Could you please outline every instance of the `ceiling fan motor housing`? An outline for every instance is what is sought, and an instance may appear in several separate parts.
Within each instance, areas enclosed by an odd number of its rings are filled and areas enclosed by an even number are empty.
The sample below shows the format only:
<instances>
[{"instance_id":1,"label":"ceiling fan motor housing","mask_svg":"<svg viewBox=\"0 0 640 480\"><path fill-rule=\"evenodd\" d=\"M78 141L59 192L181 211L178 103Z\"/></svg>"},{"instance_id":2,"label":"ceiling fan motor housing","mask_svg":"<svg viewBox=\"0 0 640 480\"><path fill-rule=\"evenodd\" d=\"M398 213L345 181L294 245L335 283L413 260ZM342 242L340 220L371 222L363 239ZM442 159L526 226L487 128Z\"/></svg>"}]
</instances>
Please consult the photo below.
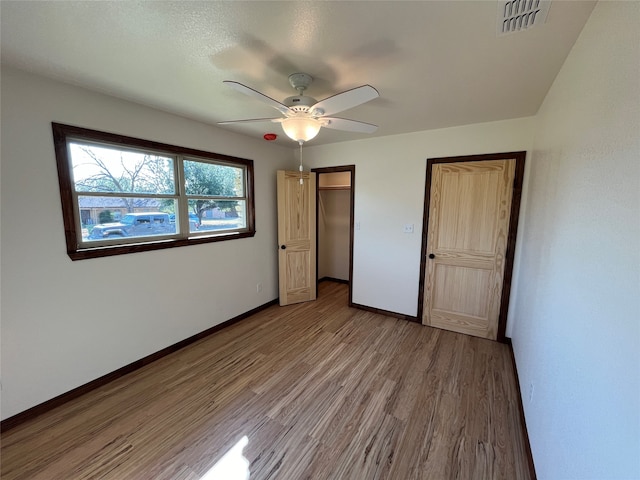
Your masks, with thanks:
<instances>
[{"instance_id":1,"label":"ceiling fan motor housing","mask_svg":"<svg viewBox=\"0 0 640 480\"><path fill-rule=\"evenodd\" d=\"M317 99L303 95L303 93L313 81L313 77L311 75L304 73L294 73L288 77L290 85L298 91L298 95L287 97L282 103L296 112L305 113L309 111L309 108L317 103Z\"/></svg>"},{"instance_id":2,"label":"ceiling fan motor housing","mask_svg":"<svg viewBox=\"0 0 640 480\"><path fill-rule=\"evenodd\" d=\"M309 108L317 103L317 100L311 97L302 95L298 95L287 97L283 102L283 104L295 111L308 111Z\"/></svg>"}]
</instances>

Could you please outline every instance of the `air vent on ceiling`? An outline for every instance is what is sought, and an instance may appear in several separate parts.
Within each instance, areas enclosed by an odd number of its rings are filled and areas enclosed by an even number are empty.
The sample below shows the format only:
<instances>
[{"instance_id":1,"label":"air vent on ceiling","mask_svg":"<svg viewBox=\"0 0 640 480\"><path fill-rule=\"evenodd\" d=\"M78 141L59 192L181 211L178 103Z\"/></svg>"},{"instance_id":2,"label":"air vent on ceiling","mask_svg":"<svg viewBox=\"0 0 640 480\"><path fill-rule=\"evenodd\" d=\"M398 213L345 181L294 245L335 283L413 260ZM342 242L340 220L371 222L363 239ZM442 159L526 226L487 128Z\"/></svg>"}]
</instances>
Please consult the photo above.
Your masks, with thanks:
<instances>
[{"instance_id":1,"label":"air vent on ceiling","mask_svg":"<svg viewBox=\"0 0 640 480\"><path fill-rule=\"evenodd\" d=\"M551 2L550 0L499 0L497 14L497 34L498 36L525 30L543 24L546 20Z\"/></svg>"}]
</instances>

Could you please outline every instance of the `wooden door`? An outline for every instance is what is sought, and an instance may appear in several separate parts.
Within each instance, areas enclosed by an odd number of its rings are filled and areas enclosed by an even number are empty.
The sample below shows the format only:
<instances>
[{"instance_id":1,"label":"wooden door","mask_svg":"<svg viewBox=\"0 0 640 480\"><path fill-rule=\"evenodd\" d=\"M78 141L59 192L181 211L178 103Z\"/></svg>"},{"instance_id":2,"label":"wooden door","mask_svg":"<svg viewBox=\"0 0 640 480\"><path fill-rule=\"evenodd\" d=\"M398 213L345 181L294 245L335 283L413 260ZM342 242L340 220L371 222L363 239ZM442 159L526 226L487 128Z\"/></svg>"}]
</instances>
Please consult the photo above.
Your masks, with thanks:
<instances>
[{"instance_id":1,"label":"wooden door","mask_svg":"<svg viewBox=\"0 0 640 480\"><path fill-rule=\"evenodd\" d=\"M301 172L277 171L277 178L279 273L279 300L281 306L308 301L316 299L316 173Z\"/></svg>"},{"instance_id":2,"label":"wooden door","mask_svg":"<svg viewBox=\"0 0 640 480\"><path fill-rule=\"evenodd\" d=\"M423 324L444 329L495 340L497 336L505 267L505 255L508 241L513 187L516 163L515 159L491 160L433 164L432 168L424 287Z\"/></svg>"}]
</instances>

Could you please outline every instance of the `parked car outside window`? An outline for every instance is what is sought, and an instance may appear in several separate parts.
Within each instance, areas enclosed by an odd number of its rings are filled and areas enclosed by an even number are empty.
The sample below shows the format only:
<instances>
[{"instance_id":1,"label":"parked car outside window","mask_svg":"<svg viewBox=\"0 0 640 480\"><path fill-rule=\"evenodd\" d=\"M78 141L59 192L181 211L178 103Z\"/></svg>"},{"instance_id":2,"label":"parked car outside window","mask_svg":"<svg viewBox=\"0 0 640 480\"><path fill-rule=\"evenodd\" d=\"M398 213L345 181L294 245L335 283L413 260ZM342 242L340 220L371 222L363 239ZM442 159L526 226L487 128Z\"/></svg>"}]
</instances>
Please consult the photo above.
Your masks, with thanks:
<instances>
[{"instance_id":1,"label":"parked car outside window","mask_svg":"<svg viewBox=\"0 0 640 480\"><path fill-rule=\"evenodd\" d=\"M197 215L193 213L189 213L189 221L190 231L192 231L196 230L200 227L200 223L199 219ZM170 222L175 223L175 214L169 214L169 216Z\"/></svg>"},{"instance_id":2,"label":"parked car outside window","mask_svg":"<svg viewBox=\"0 0 640 480\"><path fill-rule=\"evenodd\" d=\"M93 240L118 237L142 237L160 235L174 234L176 230L175 224L171 223L168 214L160 212L144 212L142 213L131 213L124 215L119 222L101 224L94 226L88 238Z\"/></svg>"}]
</instances>

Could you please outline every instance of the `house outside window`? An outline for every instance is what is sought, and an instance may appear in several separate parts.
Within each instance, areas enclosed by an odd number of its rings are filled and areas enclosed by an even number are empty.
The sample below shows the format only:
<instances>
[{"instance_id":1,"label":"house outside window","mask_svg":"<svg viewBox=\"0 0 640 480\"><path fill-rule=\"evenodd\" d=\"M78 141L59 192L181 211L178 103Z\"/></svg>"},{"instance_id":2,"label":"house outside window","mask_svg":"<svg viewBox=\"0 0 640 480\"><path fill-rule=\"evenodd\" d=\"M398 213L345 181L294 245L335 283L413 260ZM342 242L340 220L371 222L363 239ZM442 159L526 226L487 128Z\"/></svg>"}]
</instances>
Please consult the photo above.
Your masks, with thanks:
<instances>
[{"instance_id":1,"label":"house outside window","mask_svg":"<svg viewBox=\"0 0 640 480\"><path fill-rule=\"evenodd\" d=\"M244 159L65 125L52 123L53 129L68 255L74 260L249 237L255 235L253 188L253 161Z\"/></svg>"}]
</instances>

